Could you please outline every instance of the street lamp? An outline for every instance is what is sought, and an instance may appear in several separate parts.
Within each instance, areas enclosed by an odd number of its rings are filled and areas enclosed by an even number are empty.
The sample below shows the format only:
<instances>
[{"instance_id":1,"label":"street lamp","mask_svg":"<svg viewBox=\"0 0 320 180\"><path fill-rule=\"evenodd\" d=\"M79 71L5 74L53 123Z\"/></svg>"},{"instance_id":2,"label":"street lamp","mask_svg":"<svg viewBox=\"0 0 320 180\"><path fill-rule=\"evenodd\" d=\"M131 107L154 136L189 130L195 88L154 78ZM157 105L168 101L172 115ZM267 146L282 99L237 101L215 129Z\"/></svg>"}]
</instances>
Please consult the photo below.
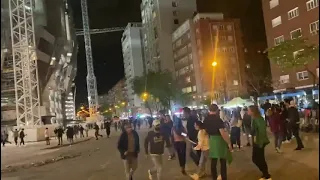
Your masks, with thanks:
<instances>
[{"instance_id":1,"label":"street lamp","mask_svg":"<svg viewBox=\"0 0 320 180\"><path fill-rule=\"evenodd\" d=\"M215 61L213 62L212 63L211 65L214 67L217 66L217 62Z\"/></svg>"}]
</instances>

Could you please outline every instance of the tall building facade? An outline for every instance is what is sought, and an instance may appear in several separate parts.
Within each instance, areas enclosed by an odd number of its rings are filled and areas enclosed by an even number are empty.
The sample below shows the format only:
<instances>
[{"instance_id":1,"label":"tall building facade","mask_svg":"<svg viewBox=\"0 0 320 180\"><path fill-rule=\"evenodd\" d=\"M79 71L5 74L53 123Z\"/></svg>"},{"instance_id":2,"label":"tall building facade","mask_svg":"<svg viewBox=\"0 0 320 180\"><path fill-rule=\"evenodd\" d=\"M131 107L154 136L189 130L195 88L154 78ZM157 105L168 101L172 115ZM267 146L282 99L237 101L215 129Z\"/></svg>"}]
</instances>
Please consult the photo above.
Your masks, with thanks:
<instances>
[{"instance_id":1,"label":"tall building facade","mask_svg":"<svg viewBox=\"0 0 320 180\"><path fill-rule=\"evenodd\" d=\"M173 72L174 68L173 59L173 54L172 50L171 41L172 32L195 12L196 12L196 0L142 0L141 7L141 13L143 29L143 41L145 56L145 66L147 71L152 70L152 71L167 70Z\"/></svg>"},{"instance_id":2,"label":"tall building facade","mask_svg":"<svg viewBox=\"0 0 320 180\"><path fill-rule=\"evenodd\" d=\"M114 105L118 105L122 103L123 102L127 102L127 96L125 87L126 87L125 79L123 79L119 81L108 91L108 93L106 97L104 97L109 104Z\"/></svg>"},{"instance_id":3,"label":"tall building facade","mask_svg":"<svg viewBox=\"0 0 320 180\"><path fill-rule=\"evenodd\" d=\"M319 0L292 0L288 1L284 0L263 0L263 8L268 47L271 48L278 45L286 40L297 38L307 38L312 43L319 45ZM288 89L304 89L313 87L313 79L309 71L316 75L317 82L319 82L319 60L313 61L307 65L308 70L307 72L306 67L298 67L294 70L284 71L279 68L274 62L270 61L271 70L273 81L277 82L274 87L274 92L282 92Z\"/></svg>"},{"instance_id":4,"label":"tall building facade","mask_svg":"<svg viewBox=\"0 0 320 180\"><path fill-rule=\"evenodd\" d=\"M71 90L73 81L76 75L77 57L77 44L75 32L73 25L72 11L68 4L68 0L58 0L52 1L38 0L34 2L33 15L34 19L37 65L40 96L40 113L42 124L56 124L54 123L62 124L65 117L65 111L64 100ZM16 125L16 119L15 86L13 68L13 62L10 35L10 31L9 8L8 1L1 1L2 4L1 9L2 14L1 19L4 29L1 28L1 37L8 37L6 38L1 38L1 98L1 111L3 119L2 124Z\"/></svg>"},{"instance_id":5,"label":"tall building facade","mask_svg":"<svg viewBox=\"0 0 320 180\"><path fill-rule=\"evenodd\" d=\"M173 55L174 59L175 76L180 87L183 93L188 93L192 95L194 100L199 102L208 97L213 95L215 99L221 102L246 93L246 76L244 71L245 67L244 56L244 52L240 50L243 46L239 20L235 19L224 19L222 13L201 13L196 15L193 19L188 20L183 24L173 33L172 38ZM215 66L212 66L215 61Z\"/></svg>"},{"instance_id":6,"label":"tall building facade","mask_svg":"<svg viewBox=\"0 0 320 180\"><path fill-rule=\"evenodd\" d=\"M132 88L132 82L133 78L138 76L143 76L144 72L144 57L142 41L142 24L140 23L129 23L126 28L122 36L122 48L124 65L125 75L125 87L127 95L128 102L128 106L132 108L137 107L141 107L141 103L142 103L141 99L136 95L135 94Z\"/></svg>"}]
</instances>

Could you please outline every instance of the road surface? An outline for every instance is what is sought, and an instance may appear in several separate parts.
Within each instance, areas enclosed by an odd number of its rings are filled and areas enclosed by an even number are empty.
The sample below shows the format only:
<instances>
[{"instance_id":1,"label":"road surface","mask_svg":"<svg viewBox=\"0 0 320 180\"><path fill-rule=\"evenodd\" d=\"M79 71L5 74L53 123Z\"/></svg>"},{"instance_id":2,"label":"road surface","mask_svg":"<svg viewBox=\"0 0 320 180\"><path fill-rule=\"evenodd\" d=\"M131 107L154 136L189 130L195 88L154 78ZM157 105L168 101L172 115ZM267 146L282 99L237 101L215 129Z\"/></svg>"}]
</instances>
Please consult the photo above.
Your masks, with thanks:
<instances>
[{"instance_id":1,"label":"road surface","mask_svg":"<svg viewBox=\"0 0 320 180\"><path fill-rule=\"evenodd\" d=\"M72 158L59 161L54 163L50 163L42 166L34 167L19 168L12 172L6 172L1 174L2 179L7 180L72 180L125 180L123 169L123 165L116 147L119 133L113 133L110 139L105 138L98 140L91 140L71 146L48 150L31 150L35 153L28 153L26 149L20 148L21 151L25 151L25 154L21 153L20 154L12 153L16 160L5 161L1 163L2 169L12 164L17 164L17 160L19 160L19 156L26 156L31 155L28 159L30 164L32 159L37 160L42 160L47 157L50 159L63 154L68 155L77 154L77 156ZM303 137L306 148L302 151L292 151L295 147L295 143L287 144L283 145L284 154L279 154L274 151L273 143L267 146L266 151L266 157L270 172L273 180L295 179L312 180L319 180L319 141L318 134L308 134ZM251 161L251 148L245 146L242 151L233 153L234 160L228 169L228 179L233 180L258 180L261 174ZM141 151L139 158L139 166L134 176L134 180L148 180L147 171L152 165L150 160L144 156L143 145L143 140L147 131L146 129L139 130ZM177 160L167 161L167 155L164 155L163 179L168 180L189 180L190 178L180 174L179 168ZM196 168L189 160L187 167L187 172L191 173L195 172ZM1 149L2 153L7 149ZM212 179L208 177L202 179Z\"/></svg>"}]
</instances>

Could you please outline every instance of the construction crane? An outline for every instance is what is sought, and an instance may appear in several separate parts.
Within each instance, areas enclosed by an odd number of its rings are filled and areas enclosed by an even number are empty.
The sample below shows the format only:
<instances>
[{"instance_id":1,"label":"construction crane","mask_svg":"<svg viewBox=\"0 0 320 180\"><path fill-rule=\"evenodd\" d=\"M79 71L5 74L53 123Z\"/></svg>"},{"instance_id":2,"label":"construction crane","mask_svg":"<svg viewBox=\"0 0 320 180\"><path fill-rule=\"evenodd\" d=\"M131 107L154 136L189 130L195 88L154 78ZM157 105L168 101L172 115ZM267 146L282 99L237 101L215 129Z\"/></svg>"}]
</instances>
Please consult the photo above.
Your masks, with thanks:
<instances>
[{"instance_id":1,"label":"construction crane","mask_svg":"<svg viewBox=\"0 0 320 180\"><path fill-rule=\"evenodd\" d=\"M88 93L89 115L89 120L94 121L96 120L96 114L99 106L98 99L97 87L96 78L94 74L93 60L92 55L91 41L90 34L96 34L108 32L112 32L124 30L124 28L114 28L98 29L94 29L90 30L89 23L88 13L87 0L81 0L82 19L83 21L83 30L79 31L76 35L84 35L85 49L86 56L87 70L87 89Z\"/></svg>"},{"instance_id":2,"label":"construction crane","mask_svg":"<svg viewBox=\"0 0 320 180\"><path fill-rule=\"evenodd\" d=\"M34 3L33 5L34 0L9 0L9 5L11 36L12 48L13 66L14 74L15 90L17 125L20 126L30 126L41 125L40 108L40 100L38 74L38 70L36 54L35 33L33 11Z\"/></svg>"}]
</instances>

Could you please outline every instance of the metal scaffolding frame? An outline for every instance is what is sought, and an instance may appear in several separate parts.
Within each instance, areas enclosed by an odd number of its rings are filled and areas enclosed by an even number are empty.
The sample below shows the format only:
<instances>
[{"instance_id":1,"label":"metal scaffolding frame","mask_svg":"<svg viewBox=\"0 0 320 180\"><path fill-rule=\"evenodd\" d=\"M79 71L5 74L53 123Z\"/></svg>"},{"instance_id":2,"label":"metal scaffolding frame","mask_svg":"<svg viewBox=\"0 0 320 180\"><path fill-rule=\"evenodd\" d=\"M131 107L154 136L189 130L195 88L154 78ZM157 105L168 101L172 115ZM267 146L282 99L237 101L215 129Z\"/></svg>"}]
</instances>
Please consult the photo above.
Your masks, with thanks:
<instances>
[{"instance_id":1,"label":"metal scaffolding frame","mask_svg":"<svg viewBox=\"0 0 320 180\"><path fill-rule=\"evenodd\" d=\"M17 120L17 126L32 126L41 124L40 109L39 89L38 72L36 52L33 11L33 0L9 0L10 23L11 31L12 50L13 60L14 77L15 87L16 108Z\"/></svg>"},{"instance_id":2,"label":"metal scaffolding frame","mask_svg":"<svg viewBox=\"0 0 320 180\"><path fill-rule=\"evenodd\" d=\"M81 0L82 19L83 21L83 30L85 46L86 57L87 69L87 83L88 99L90 114L90 116L96 112L99 104L98 103L98 98L97 87L96 78L94 74L93 60L92 55L91 41L90 34L89 20L88 15L87 0Z\"/></svg>"}]
</instances>

